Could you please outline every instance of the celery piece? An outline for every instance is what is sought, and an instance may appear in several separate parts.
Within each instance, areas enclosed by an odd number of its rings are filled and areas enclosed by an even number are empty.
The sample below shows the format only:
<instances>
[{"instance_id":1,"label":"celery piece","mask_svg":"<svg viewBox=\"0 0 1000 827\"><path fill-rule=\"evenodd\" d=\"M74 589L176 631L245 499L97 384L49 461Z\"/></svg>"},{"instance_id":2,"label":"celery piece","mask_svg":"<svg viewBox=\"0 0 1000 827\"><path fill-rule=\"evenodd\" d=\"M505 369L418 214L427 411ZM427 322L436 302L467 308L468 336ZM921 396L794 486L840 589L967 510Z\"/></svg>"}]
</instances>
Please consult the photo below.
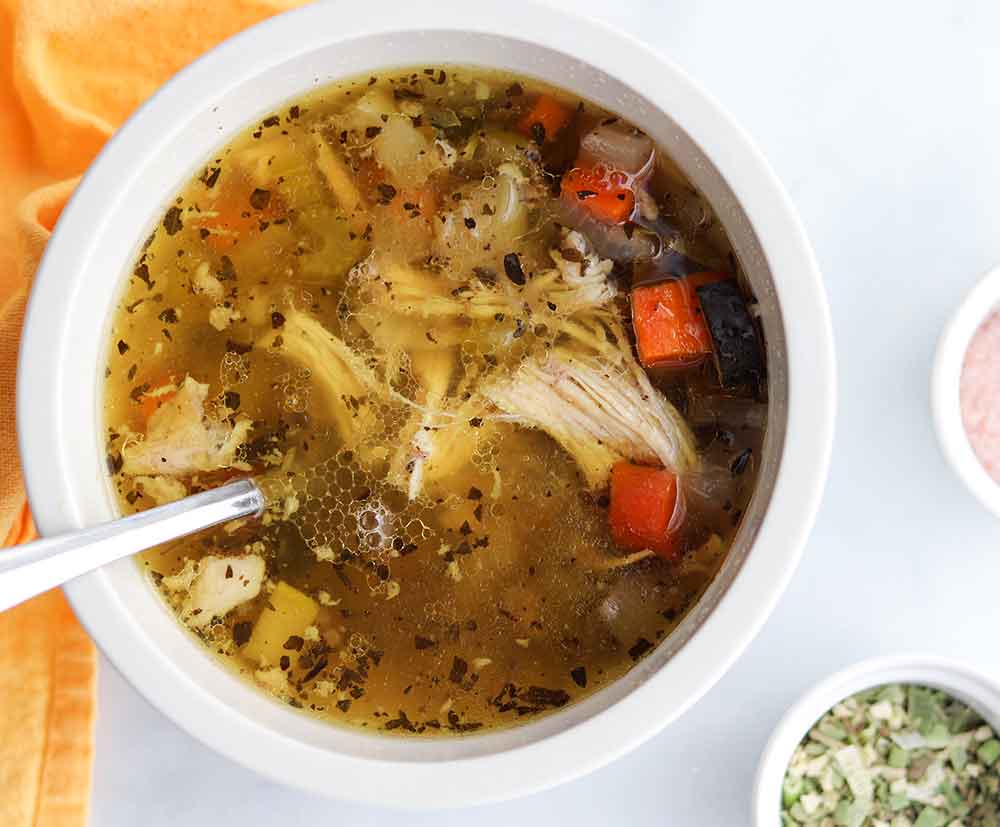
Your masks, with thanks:
<instances>
[{"instance_id":1,"label":"celery piece","mask_svg":"<svg viewBox=\"0 0 1000 827\"><path fill-rule=\"evenodd\" d=\"M803 781L801 777L786 776L782 786L782 798L783 806L787 808L792 806L799 798L802 794L803 790Z\"/></svg>"},{"instance_id":2,"label":"celery piece","mask_svg":"<svg viewBox=\"0 0 1000 827\"><path fill-rule=\"evenodd\" d=\"M908 690L908 713L920 732L925 735L931 732L935 725L947 723L938 695L935 691L923 686L909 685Z\"/></svg>"},{"instance_id":3,"label":"celery piece","mask_svg":"<svg viewBox=\"0 0 1000 827\"><path fill-rule=\"evenodd\" d=\"M867 818L872 811L872 802L864 800L855 800L848 807L847 814L846 827L863 827Z\"/></svg>"},{"instance_id":4,"label":"celery piece","mask_svg":"<svg viewBox=\"0 0 1000 827\"><path fill-rule=\"evenodd\" d=\"M992 766L1000 756L1000 741L995 738L991 738L982 744L977 750L976 755L980 762L987 766Z\"/></svg>"},{"instance_id":5,"label":"celery piece","mask_svg":"<svg viewBox=\"0 0 1000 827\"><path fill-rule=\"evenodd\" d=\"M976 751L976 757L984 764L988 767L992 767L998 758L1000 758L1000 742L995 738L990 738L990 740L983 743Z\"/></svg>"},{"instance_id":6,"label":"celery piece","mask_svg":"<svg viewBox=\"0 0 1000 827\"><path fill-rule=\"evenodd\" d=\"M894 705L900 705L904 703L905 699L905 694L902 686L898 684L890 684L877 691L877 699L887 701Z\"/></svg>"},{"instance_id":7,"label":"celery piece","mask_svg":"<svg viewBox=\"0 0 1000 827\"><path fill-rule=\"evenodd\" d=\"M236 163L244 170L255 186L277 190L287 206L300 209L306 206L323 202L324 190L316 176L311 162L307 156L301 152L297 142L290 145L287 138L273 138L257 142L239 151L235 158Z\"/></svg>"},{"instance_id":8,"label":"celery piece","mask_svg":"<svg viewBox=\"0 0 1000 827\"><path fill-rule=\"evenodd\" d=\"M946 724L942 722L934 724L925 736L926 746L931 749L942 749L947 747L951 742L951 735Z\"/></svg>"},{"instance_id":9,"label":"celery piece","mask_svg":"<svg viewBox=\"0 0 1000 827\"><path fill-rule=\"evenodd\" d=\"M952 747L949 751L949 759L956 772L961 772L968 762L968 753L964 746L959 744Z\"/></svg>"},{"instance_id":10,"label":"celery piece","mask_svg":"<svg viewBox=\"0 0 1000 827\"><path fill-rule=\"evenodd\" d=\"M926 806L920 813L917 819L914 823L914 827L943 827L947 824L948 818L944 813L932 807Z\"/></svg>"},{"instance_id":11,"label":"celery piece","mask_svg":"<svg viewBox=\"0 0 1000 827\"><path fill-rule=\"evenodd\" d=\"M959 702L955 702L949 710L951 714L950 726L950 730L953 734L957 734L968 731L975 728L982 723L982 719L976 711L969 707Z\"/></svg>"},{"instance_id":12,"label":"celery piece","mask_svg":"<svg viewBox=\"0 0 1000 827\"><path fill-rule=\"evenodd\" d=\"M939 789L940 793L944 795L948 806L949 812L953 814L963 805L964 799L962 795L956 787L950 783L944 782Z\"/></svg>"},{"instance_id":13,"label":"celery piece","mask_svg":"<svg viewBox=\"0 0 1000 827\"><path fill-rule=\"evenodd\" d=\"M338 208L321 205L301 210L294 219L296 228L305 239L306 245L298 259L300 270L304 278L319 280L328 288L339 285L353 266L369 252L371 246L345 212Z\"/></svg>"},{"instance_id":14,"label":"celery piece","mask_svg":"<svg viewBox=\"0 0 1000 827\"><path fill-rule=\"evenodd\" d=\"M889 806L891 810L895 812L904 809L909 806L910 802L908 796L901 794L891 794L889 798Z\"/></svg>"},{"instance_id":15,"label":"celery piece","mask_svg":"<svg viewBox=\"0 0 1000 827\"><path fill-rule=\"evenodd\" d=\"M910 758L908 751L894 745L891 749L888 758L888 765L893 768L904 768L908 766Z\"/></svg>"},{"instance_id":16,"label":"celery piece","mask_svg":"<svg viewBox=\"0 0 1000 827\"><path fill-rule=\"evenodd\" d=\"M842 726L834 721L821 721L817 728L820 732L828 737L843 741L847 740L847 732Z\"/></svg>"}]
</instances>

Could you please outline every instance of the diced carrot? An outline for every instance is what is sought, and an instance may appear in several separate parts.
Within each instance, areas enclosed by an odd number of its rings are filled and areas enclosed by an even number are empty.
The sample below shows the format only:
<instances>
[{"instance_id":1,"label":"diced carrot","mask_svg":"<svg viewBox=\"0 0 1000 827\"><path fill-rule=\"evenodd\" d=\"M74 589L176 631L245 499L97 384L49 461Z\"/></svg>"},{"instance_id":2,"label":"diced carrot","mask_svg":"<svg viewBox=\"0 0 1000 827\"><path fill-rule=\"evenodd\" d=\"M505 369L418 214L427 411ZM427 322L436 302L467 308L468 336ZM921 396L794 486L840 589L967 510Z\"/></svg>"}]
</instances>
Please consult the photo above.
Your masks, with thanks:
<instances>
[{"instance_id":1,"label":"diced carrot","mask_svg":"<svg viewBox=\"0 0 1000 827\"><path fill-rule=\"evenodd\" d=\"M146 422L157 409L176 395L176 390L156 394L157 389L163 388L172 382L171 376L160 375L156 380L148 383L148 390L139 397L138 404L138 412L142 422Z\"/></svg>"},{"instance_id":2,"label":"diced carrot","mask_svg":"<svg viewBox=\"0 0 1000 827\"><path fill-rule=\"evenodd\" d=\"M397 215L399 220L422 217L426 219L432 219L439 205L438 193L435 188L429 184L417 189L411 190L403 190L396 194L389 204L390 210Z\"/></svg>"},{"instance_id":3,"label":"diced carrot","mask_svg":"<svg viewBox=\"0 0 1000 827\"><path fill-rule=\"evenodd\" d=\"M248 207L226 200L221 200L211 207L212 215L200 215L194 223L200 228L208 231L204 241L216 251L223 252L232 248L239 239L252 233L257 223L252 219Z\"/></svg>"},{"instance_id":4,"label":"diced carrot","mask_svg":"<svg viewBox=\"0 0 1000 827\"><path fill-rule=\"evenodd\" d=\"M155 411L159 404L159 400L155 397L145 395L140 398L138 405L139 415L143 421L147 421Z\"/></svg>"},{"instance_id":5,"label":"diced carrot","mask_svg":"<svg viewBox=\"0 0 1000 827\"><path fill-rule=\"evenodd\" d=\"M208 231L204 241L217 252L224 252L230 249L240 240L258 233L262 221L271 221L284 215L284 208L274 192L270 194L263 209L255 209L251 203L251 191L242 189L221 193L204 214L197 216L192 222L195 226Z\"/></svg>"},{"instance_id":6,"label":"diced carrot","mask_svg":"<svg viewBox=\"0 0 1000 827\"><path fill-rule=\"evenodd\" d=\"M176 392L171 393L158 396L145 395L140 398L139 405L139 412L141 417L144 421L149 419L156 410L176 395Z\"/></svg>"},{"instance_id":7,"label":"diced carrot","mask_svg":"<svg viewBox=\"0 0 1000 827\"><path fill-rule=\"evenodd\" d=\"M668 559L675 559L678 551L678 533L670 530L670 522L677 504L677 477L668 470L621 461L612 468L609 519L612 538L618 547L631 551L651 550Z\"/></svg>"},{"instance_id":8,"label":"diced carrot","mask_svg":"<svg viewBox=\"0 0 1000 827\"><path fill-rule=\"evenodd\" d=\"M631 296L632 316L640 362L647 367L669 363L681 366L695 363L712 354L712 341L695 290L697 286L726 278L722 273L697 273L682 279L634 288Z\"/></svg>"},{"instance_id":9,"label":"diced carrot","mask_svg":"<svg viewBox=\"0 0 1000 827\"><path fill-rule=\"evenodd\" d=\"M531 110L518 121L517 127L520 132L526 135L533 136L540 126L542 132L541 140L548 141L553 140L561 129L569 122L572 114L571 110L550 95L542 94L536 100Z\"/></svg>"},{"instance_id":10,"label":"diced carrot","mask_svg":"<svg viewBox=\"0 0 1000 827\"><path fill-rule=\"evenodd\" d=\"M565 174L562 180L561 191L563 197L576 201L599 220L613 224L621 224L628 220L633 213L635 205L635 195L629 185L628 176L620 171L608 169L600 164L593 167L576 167Z\"/></svg>"}]
</instances>

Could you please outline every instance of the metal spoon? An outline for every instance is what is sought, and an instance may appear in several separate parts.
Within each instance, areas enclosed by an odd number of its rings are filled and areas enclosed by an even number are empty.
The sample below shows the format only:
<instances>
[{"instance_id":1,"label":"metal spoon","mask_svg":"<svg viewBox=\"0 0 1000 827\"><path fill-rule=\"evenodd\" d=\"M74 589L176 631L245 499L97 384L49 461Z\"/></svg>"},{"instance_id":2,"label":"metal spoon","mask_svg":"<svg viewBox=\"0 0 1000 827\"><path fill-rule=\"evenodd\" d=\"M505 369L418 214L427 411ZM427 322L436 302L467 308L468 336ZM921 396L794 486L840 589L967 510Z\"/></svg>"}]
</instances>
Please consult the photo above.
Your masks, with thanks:
<instances>
[{"instance_id":1,"label":"metal spoon","mask_svg":"<svg viewBox=\"0 0 1000 827\"><path fill-rule=\"evenodd\" d=\"M104 565L158 545L240 517L259 516L265 507L264 495L252 480L244 479L124 518L0 551L0 612L21 602Z\"/></svg>"}]
</instances>

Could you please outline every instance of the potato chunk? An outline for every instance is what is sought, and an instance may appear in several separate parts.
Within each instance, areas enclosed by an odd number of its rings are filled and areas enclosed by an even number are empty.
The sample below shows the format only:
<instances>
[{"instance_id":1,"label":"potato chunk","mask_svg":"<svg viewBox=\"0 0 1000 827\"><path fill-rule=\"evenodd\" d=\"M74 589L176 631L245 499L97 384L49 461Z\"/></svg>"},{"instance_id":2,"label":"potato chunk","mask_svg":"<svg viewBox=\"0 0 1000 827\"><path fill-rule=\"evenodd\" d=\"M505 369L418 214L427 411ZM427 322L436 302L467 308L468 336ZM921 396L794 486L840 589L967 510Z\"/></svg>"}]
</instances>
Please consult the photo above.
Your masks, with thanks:
<instances>
[{"instance_id":1,"label":"potato chunk","mask_svg":"<svg viewBox=\"0 0 1000 827\"><path fill-rule=\"evenodd\" d=\"M258 661L263 664L274 664L278 662L283 652L284 643L293 635L302 635L305 629L314 623L318 610L318 604L310 597L281 580L277 585L269 599L270 607L263 610L254 626L250 640L243 651L250 658Z\"/></svg>"}]
</instances>

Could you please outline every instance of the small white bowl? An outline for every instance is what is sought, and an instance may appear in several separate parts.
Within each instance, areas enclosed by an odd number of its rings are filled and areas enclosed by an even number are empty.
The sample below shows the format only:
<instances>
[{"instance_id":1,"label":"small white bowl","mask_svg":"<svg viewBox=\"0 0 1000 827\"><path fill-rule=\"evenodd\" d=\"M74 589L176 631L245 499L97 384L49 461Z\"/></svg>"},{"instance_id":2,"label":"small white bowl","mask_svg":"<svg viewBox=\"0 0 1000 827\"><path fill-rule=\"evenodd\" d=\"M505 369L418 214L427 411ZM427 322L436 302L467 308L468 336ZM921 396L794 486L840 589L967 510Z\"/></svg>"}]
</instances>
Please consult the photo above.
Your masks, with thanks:
<instances>
[{"instance_id":1,"label":"small white bowl","mask_svg":"<svg viewBox=\"0 0 1000 827\"><path fill-rule=\"evenodd\" d=\"M919 655L899 655L866 660L837 673L813 687L786 713L776 728L761 755L753 793L754 827L780 827L781 789L786 770L796 747L815 722L838 702L866 689L893 683L922 685L942 690L971 707L996 730L1000 724L1000 684L992 678L965 665L938 657Z\"/></svg>"},{"instance_id":2,"label":"small white bowl","mask_svg":"<svg viewBox=\"0 0 1000 827\"><path fill-rule=\"evenodd\" d=\"M1000 517L1000 487L988 473L974 452L964 427L960 404L960 381L965 355L974 334L989 314L1000 305L1000 265L985 273L963 300L945 327L939 340L931 378L931 405L935 427L942 450L953 470L979 502L996 516Z\"/></svg>"}]
</instances>

